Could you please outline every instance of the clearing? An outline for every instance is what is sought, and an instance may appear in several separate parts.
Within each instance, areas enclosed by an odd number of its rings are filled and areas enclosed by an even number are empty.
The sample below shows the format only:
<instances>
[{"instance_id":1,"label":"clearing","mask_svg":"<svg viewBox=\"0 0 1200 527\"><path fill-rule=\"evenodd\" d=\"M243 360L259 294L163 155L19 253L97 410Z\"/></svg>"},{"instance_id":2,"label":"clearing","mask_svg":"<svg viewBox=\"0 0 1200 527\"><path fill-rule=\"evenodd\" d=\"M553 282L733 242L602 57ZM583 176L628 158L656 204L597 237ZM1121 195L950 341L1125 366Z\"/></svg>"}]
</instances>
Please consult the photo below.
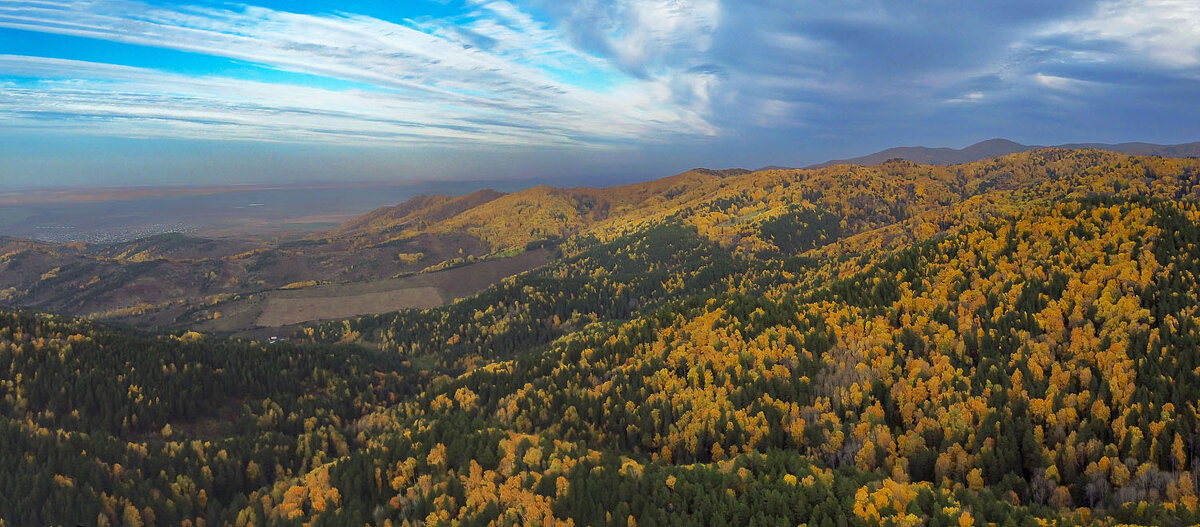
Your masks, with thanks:
<instances>
[{"instance_id":1,"label":"clearing","mask_svg":"<svg viewBox=\"0 0 1200 527\"><path fill-rule=\"evenodd\" d=\"M506 278L541 266L551 261L553 253L545 248L525 252L512 257L487 260L450 269L398 278L316 286L299 289L266 291L215 307L222 312L222 317L202 324L203 331L234 332L256 328L277 328L311 321L344 319L362 315L384 313L407 309L422 309L443 306L457 299L473 295Z\"/></svg>"}]
</instances>

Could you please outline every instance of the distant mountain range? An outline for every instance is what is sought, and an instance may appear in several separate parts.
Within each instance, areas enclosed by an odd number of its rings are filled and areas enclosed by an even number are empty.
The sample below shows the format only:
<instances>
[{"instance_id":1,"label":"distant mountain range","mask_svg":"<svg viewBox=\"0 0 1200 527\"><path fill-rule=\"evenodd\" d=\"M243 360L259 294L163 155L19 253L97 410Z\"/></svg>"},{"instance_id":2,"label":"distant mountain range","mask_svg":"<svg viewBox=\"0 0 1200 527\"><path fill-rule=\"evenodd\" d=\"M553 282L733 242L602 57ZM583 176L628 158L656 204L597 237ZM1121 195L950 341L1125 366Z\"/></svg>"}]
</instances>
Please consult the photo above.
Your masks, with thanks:
<instances>
[{"instance_id":1,"label":"distant mountain range","mask_svg":"<svg viewBox=\"0 0 1200 527\"><path fill-rule=\"evenodd\" d=\"M899 158L922 164L947 165L971 162L993 157L1043 148L1044 146L1022 144L1005 139L998 138L984 141L960 149L920 147L896 147L856 158L832 160L808 166L804 168L820 168L839 164L860 165L876 165L891 159ZM1089 143L1068 144L1053 146L1053 148L1093 148L1135 155L1157 155L1165 157L1183 157L1200 156L1200 142L1196 142L1174 145L1164 145L1136 142L1115 144Z\"/></svg>"}]
</instances>

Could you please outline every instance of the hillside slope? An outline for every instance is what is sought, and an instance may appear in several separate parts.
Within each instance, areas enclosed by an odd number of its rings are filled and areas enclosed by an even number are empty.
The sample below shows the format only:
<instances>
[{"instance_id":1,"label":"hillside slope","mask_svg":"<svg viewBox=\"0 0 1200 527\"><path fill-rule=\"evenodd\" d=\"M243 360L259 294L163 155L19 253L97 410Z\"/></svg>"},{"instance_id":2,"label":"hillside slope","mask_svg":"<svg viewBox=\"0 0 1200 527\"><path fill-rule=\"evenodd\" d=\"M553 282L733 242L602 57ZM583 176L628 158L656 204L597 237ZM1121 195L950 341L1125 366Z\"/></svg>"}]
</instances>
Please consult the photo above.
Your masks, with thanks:
<instances>
[{"instance_id":1,"label":"hillside slope","mask_svg":"<svg viewBox=\"0 0 1200 527\"><path fill-rule=\"evenodd\" d=\"M603 524L614 510L644 522L672 523L672 508L691 524L828 521L952 524L961 521L1034 523L1034 517L1115 518L1148 523L1197 521L1195 480L1200 362L1195 331L1199 292L1189 279L1200 237L1196 206L1120 198L1068 201L958 229L943 239L871 256L823 287L795 287L833 269L757 269L717 263L713 274L698 253L663 268L678 269L677 279L692 286L670 292L671 302L644 297L649 308L626 319L584 314L583 326L541 348L530 342L513 347L510 360L494 345L481 345L483 364L405 404L372 417L366 448L341 461L331 484L345 490L377 469L385 474L384 496L394 492L392 518L562 518L581 524ZM614 271L629 259L657 261L655 246L633 237L595 267ZM583 285L543 283L525 313L536 313ZM358 495L345 494L342 512L312 515L341 517L372 507L370 486ZM479 330L495 342L521 333L519 318ZM391 326L396 338L425 345L424 330ZM400 349L409 356L430 350Z\"/></svg>"},{"instance_id":2,"label":"hillside slope","mask_svg":"<svg viewBox=\"0 0 1200 527\"><path fill-rule=\"evenodd\" d=\"M634 218L643 218L651 211L678 206L710 195L725 179L748 174L743 170L718 171L705 169L695 169L679 174L646 182L606 188L558 188L541 186L485 200L447 215L414 214L413 219L406 216L399 221L391 219L390 209L381 209L334 232L331 237L352 236L364 230L387 233L391 241L406 239L423 234L439 234L460 233L471 235L489 244L492 251L504 251L522 248L530 243L564 238L601 224L619 223ZM446 200L451 198L437 197L428 199ZM400 206L407 210L408 204Z\"/></svg>"},{"instance_id":3,"label":"hillside slope","mask_svg":"<svg viewBox=\"0 0 1200 527\"><path fill-rule=\"evenodd\" d=\"M1187 524L1197 521L1195 464L1200 463L1200 339L1200 291L1192 270L1200 254L1200 163L1093 152L1044 151L948 169L893 162L887 179L857 178L862 187L890 196L915 180L911 196L959 192L970 197L913 214L893 205L890 224L865 197L825 196L834 217L776 190L738 206L764 207L782 193L787 212L754 224L765 249L739 259L686 224L736 206L719 198L663 224L581 248L562 263L441 311L404 313L312 328L314 340L363 339L461 375L371 419L366 448L343 460L331 483L343 490L374 471L383 472L393 520L555 518L581 524L619 523L622 515L647 523L973 524L1098 523ZM302 514L334 518L355 514L355 499L347 493L340 512ZM747 188L763 188L764 179L789 177L783 173L751 175ZM357 496L364 512L372 506L370 485Z\"/></svg>"},{"instance_id":4,"label":"hillside slope","mask_svg":"<svg viewBox=\"0 0 1200 527\"><path fill-rule=\"evenodd\" d=\"M344 224L331 232L312 237L314 238L352 239L358 247L390 241L388 234L406 229L420 230L432 223L442 221L504 196L504 194L490 189L486 189L462 196L432 196L422 195L395 206L378 209Z\"/></svg>"}]
</instances>

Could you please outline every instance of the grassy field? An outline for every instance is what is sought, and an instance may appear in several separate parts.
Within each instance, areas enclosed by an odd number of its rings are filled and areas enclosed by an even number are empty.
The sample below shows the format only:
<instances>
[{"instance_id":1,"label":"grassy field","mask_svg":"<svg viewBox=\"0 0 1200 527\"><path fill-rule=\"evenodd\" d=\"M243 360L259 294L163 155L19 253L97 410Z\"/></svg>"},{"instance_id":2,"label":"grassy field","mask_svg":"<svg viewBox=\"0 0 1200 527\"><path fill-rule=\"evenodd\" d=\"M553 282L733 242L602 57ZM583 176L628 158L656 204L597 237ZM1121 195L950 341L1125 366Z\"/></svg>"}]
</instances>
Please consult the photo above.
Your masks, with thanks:
<instances>
[{"instance_id":1,"label":"grassy field","mask_svg":"<svg viewBox=\"0 0 1200 527\"><path fill-rule=\"evenodd\" d=\"M269 298L264 302L261 314L255 325L269 327L281 326L316 320L346 318L364 314L386 312L409 308L429 308L444 305L444 300L437 287L413 287L365 293L341 295L337 294L336 287L329 289L330 296L315 296L292 298L278 296Z\"/></svg>"},{"instance_id":2,"label":"grassy field","mask_svg":"<svg viewBox=\"0 0 1200 527\"><path fill-rule=\"evenodd\" d=\"M360 315L382 313L407 309L437 307L476 293L505 278L547 264L552 258L550 251L539 249L521 253L512 257L488 260L441 271L390 279L322 285L296 289L268 291L220 305L217 309L223 313L222 317L200 325L201 330L223 332L239 332L256 328L277 328L311 321L348 318Z\"/></svg>"}]
</instances>

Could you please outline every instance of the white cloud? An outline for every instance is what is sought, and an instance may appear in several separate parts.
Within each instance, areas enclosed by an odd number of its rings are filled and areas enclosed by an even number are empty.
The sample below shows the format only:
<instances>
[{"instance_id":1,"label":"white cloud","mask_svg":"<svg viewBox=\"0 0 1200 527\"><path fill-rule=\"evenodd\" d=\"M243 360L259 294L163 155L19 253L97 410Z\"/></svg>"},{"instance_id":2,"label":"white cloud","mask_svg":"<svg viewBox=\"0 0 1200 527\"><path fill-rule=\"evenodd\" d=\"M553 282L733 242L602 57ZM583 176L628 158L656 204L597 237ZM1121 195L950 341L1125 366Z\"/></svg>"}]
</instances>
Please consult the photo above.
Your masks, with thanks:
<instances>
[{"instance_id":1,"label":"white cloud","mask_svg":"<svg viewBox=\"0 0 1200 527\"><path fill-rule=\"evenodd\" d=\"M623 1L617 3L617 11L620 22L611 38L619 57L626 63L643 63L656 61L658 56L668 56L682 48L688 53L702 53L711 47L711 40L719 22L720 4L715 0L650 0L646 1Z\"/></svg>"},{"instance_id":2,"label":"white cloud","mask_svg":"<svg viewBox=\"0 0 1200 527\"><path fill-rule=\"evenodd\" d=\"M715 130L696 109L674 105L657 81L626 78L602 60L573 49L562 35L542 26L508 2L493 1L477 6L466 22L449 20L395 23L364 16L344 14L306 15L248 6L235 10L188 7L161 8L138 2L101 0L84 3L43 1L0 3L0 27L64 34L227 57L282 70L351 81L368 87L363 91L337 91L215 77L197 77L79 62L5 56L3 71L42 78L43 82L0 91L0 112L27 117L40 113L68 118L120 120L120 127L88 123L100 129L145 126L157 135L173 129L160 123L176 121L189 136L206 135L205 126L226 135L231 127L242 127L252 139L297 140L334 137L344 140L463 140L490 143L551 144L591 144L684 134L713 134ZM603 92L557 80L541 66L614 77L617 85ZM471 39L489 39L495 46L481 46Z\"/></svg>"},{"instance_id":3,"label":"white cloud","mask_svg":"<svg viewBox=\"0 0 1200 527\"><path fill-rule=\"evenodd\" d=\"M621 69L637 77L669 88L667 95L672 104L687 108L700 115L709 116L713 110L711 102L723 83L723 78L711 70L708 54L713 48L722 17L722 4L720 0L533 0L560 17L563 28L577 47L590 50L610 60Z\"/></svg>"},{"instance_id":4,"label":"white cloud","mask_svg":"<svg viewBox=\"0 0 1200 527\"><path fill-rule=\"evenodd\" d=\"M1046 32L1047 36L1060 35L1081 39L1115 42L1159 65L1176 68L1194 68L1200 65L1200 2L1193 0L1125 0L1103 2L1087 17L1058 24ZM1093 52L1093 56L1098 58L1102 56Z\"/></svg>"},{"instance_id":5,"label":"white cloud","mask_svg":"<svg viewBox=\"0 0 1200 527\"><path fill-rule=\"evenodd\" d=\"M6 123L33 128L57 127L103 134L149 137L177 137L265 141L317 141L351 143L401 143L420 144L452 143L577 145L620 140L636 140L649 131L647 123L673 116L650 109L640 93L606 95L606 102L615 110L604 116L587 115L563 108L551 108L555 118L533 111L525 115L500 110L440 104L384 92L357 90L334 90L214 77L193 77L140 68L55 59L0 55L0 69L18 76L42 79L31 83L18 83L0 88L0 114Z\"/></svg>"}]
</instances>

